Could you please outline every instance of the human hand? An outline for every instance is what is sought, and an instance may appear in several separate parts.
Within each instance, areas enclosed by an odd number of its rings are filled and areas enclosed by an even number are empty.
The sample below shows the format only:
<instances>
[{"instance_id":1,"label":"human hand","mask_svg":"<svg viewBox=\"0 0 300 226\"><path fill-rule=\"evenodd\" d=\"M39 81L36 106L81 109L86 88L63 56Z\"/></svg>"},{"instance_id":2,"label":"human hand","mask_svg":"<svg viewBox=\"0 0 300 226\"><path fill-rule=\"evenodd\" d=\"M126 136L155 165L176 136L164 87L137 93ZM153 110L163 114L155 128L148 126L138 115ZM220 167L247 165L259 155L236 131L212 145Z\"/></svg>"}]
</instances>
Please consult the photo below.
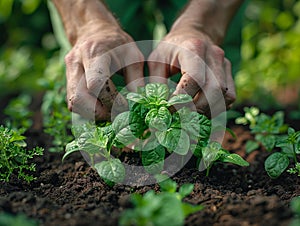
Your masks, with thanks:
<instances>
[{"instance_id":1,"label":"human hand","mask_svg":"<svg viewBox=\"0 0 300 226\"><path fill-rule=\"evenodd\" d=\"M70 52L65 56L67 85L67 97L69 110L77 113L86 118L101 120L107 120L111 119L111 109L114 102L118 105L126 104L125 100L118 93L110 77L114 72L119 71L123 74L129 89L133 92L137 84L130 83L136 80L140 81L143 77L143 56L136 46L133 42L132 38L119 27L111 24L105 24L89 23L80 29L80 35L77 39Z\"/></svg>"},{"instance_id":2,"label":"human hand","mask_svg":"<svg viewBox=\"0 0 300 226\"><path fill-rule=\"evenodd\" d=\"M173 25L169 33L148 58L151 77L156 76L167 78L180 71L182 75L174 94L180 93L185 91L193 97L195 105L198 111L207 115L213 117L230 107L236 97L234 84L231 72L231 64L224 56L224 51L219 47L222 43L226 34L228 26L236 12L244 1L242 0L226 0L228 1L218 0L214 1L208 0L190 0L182 14L177 19Z\"/></svg>"},{"instance_id":3,"label":"human hand","mask_svg":"<svg viewBox=\"0 0 300 226\"><path fill-rule=\"evenodd\" d=\"M162 81L179 72L182 74L181 78L175 90L174 95L181 93L186 93L192 96L197 111L211 117L216 116L223 111L229 108L236 98L235 88L231 71L231 65L229 60L224 57L224 52L221 48L214 44L210 37L203 32L191 27L185 27L172 30L170 32L150 55L148 61L150 76L160 81L160 77Z\"/></svg>"}]
</instances>

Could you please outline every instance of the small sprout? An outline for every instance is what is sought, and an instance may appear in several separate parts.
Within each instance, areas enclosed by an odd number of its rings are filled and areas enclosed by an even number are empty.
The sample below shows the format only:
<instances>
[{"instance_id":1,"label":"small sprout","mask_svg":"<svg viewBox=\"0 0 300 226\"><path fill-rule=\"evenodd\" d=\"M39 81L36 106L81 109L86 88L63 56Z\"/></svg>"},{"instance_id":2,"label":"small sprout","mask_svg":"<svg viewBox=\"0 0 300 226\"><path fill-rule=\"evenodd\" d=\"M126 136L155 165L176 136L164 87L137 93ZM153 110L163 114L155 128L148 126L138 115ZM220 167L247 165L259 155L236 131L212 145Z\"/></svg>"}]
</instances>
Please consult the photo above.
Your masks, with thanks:
<instances>
[{"instance_id":1,"label":"small sprout","mask_svg":"<svg viewBox=\"0 0 300 226\"><path fill-rule=\"evenodd\" d=\"M134 194L131 196L131 200L134 205L134 208L125 210L122 214L119 223L122 226L128 226L133 225L140 226L149 225L162 226L169 225L176 226L180 226L184 225L184 221L186 217L193 213L197 212L203 209L203 206L199 205L192 205L186 202L183 202L183 198L184 198L192 193L194 186L193 184L184 184L178 190L177 187L178 187L177 183L169 178L164 177L163 175L159 175L158 179L160 187L161 192L155 193L152 189L143 195L138 194Z\"/></svg>"},{"instance_id":2,"label":"small sprout","mask_svg":"<svg viewBox=\"0 0 300 226\"><path fill-rule=\"evenodd\" d=\"M252 107L250 108L245 108L245 116L236 119L236 124L244 124L243 122L249 125L251 132L254 136L255 140L251 140L247 141L246 146L246 152L249 153L257 149L261 145L268 151L270 152L275 150L275 148L280 148L280 151L275 151L266 159L265 164L265 169L269 176L274 179L278 178L288 167L290 163L291 159L293 159L295 166L287 170L288 173L300 175L300 164L298 163L297 156L300 152L300 131L296 131L284 123L284 116L283 112L279 111L274 114L275 115L270 116L263 113L259 113L258 109Z\"/></svg>"}]
</instances>

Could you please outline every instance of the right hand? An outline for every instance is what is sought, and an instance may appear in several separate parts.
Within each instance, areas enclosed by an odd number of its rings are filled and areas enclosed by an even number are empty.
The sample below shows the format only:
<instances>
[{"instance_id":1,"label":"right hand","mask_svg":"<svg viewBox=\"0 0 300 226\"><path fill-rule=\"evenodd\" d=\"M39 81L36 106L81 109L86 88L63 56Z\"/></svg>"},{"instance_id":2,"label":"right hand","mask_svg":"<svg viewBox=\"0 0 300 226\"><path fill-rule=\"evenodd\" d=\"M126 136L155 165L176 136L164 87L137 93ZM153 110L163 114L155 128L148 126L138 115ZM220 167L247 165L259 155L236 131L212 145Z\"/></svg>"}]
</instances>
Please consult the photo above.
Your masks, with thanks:
<instances>
[{"instance_id":1,"label":"right hand","mask_svg":"<svg viewBox=\"0 0 300 226\"><path fill-rule=\"evenodd\" d=\"M111 120L111 109L114 101L122 102L124 101L118 93L113 83L110 78L113 72L119 71L124 75L125 81L130 91L135 91L136 86L141 84L132 83L137 80L141 83L143 76L143 64L144 58L141 52L133 42L133 39L119 27L111 24L97 24L93 21L85 25L80 32L80 36L77 38L76 42L70 52L65 56L67 85L67 100L69 110L79 114L85 118L100 120ZM115 48L122 45L122 47Z\"/></svg>"}]
</instances>

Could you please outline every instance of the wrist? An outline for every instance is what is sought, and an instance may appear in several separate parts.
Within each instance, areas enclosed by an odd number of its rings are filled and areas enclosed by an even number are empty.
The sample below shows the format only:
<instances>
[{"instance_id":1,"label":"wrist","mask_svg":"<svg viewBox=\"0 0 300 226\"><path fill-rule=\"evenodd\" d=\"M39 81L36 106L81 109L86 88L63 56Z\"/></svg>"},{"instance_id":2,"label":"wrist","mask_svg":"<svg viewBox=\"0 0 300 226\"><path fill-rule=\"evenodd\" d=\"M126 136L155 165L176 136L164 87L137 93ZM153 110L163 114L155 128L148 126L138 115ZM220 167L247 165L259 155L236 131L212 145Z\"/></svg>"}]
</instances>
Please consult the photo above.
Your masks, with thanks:
<instances>
[{"instance_id":1,"label":"wrist","mask_svg":"<svg viewBox=\"0 0 300 226\"><path fill-rule=\"evenodd\" d=\"M227 28L232 18L239 7L244 0L191 0L188 5L184 11L172 26L171 31L181 30L192 29L199 31L206 34L216 45L221 45L223 41L226 34Z\"/></svg>"},{"instance_id":2,"label":"wrist","mask_svg":"<svg viewBox=\"0 0 300 226\"><path fill-rule=\"evenodd\" d=\"M98 0L52 0L60 15L68 38L71 44L74 45L79 38L85 34L82 32L88 32L95 31L96 27L101 30L107 27L120 28L118 22L102 2Z\"/></svg>"}]
</instances>

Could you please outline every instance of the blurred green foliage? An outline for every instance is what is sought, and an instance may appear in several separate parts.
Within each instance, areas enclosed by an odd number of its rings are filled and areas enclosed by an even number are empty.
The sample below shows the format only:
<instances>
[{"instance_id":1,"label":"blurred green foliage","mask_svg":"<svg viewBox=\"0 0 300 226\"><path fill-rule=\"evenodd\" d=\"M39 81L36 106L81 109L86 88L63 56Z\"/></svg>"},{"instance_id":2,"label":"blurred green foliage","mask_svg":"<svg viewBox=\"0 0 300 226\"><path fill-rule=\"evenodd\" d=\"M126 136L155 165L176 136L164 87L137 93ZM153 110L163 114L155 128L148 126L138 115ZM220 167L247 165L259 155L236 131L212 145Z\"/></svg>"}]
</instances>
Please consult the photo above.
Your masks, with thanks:
<instances>
[{"instance_id":1,"label":"blurred green foliage","mask_svg":"<svg viewBox=\"0 0 300 226\"><path fill-rule=\"evenodd\" d=\"M270 1L250 0L245 13L245 23L243 28L242 59L241 69L235 77L238 95L238 103L250 102L264 109L276 106L273 93L280 97L279 90L283 87L300 84L299 68L300 62L300 0L276 0ZM0 98L6 97L11 94L18 95L25 92L31 94L39 91L56 92L60 95L65 95L64 64L61 57L61 37L54 36L46 0L0 0L0 74ZM66 107L62 97L50 100L51 94L47 94L44 100L48 109L43 112L49 112L59 111L60 106ZM62 115L66 111L61 110ZM45 120L49 122L49 118Z\"/></svg>"},{"instance_id":2,"label":"blurred green foliage","mask_svg":"<svg viewBox=\"0 0 300 226\"><path fill-rule=\"evenodd\" d=\"M275 0L271 1L251 0L245 14L245 24L242 31L243 40L241 53L242 57L242 61L241 70L237 73L235 81L236 81L238 96L238 102L243 102L247 101L255 104L264 109L274 107L276 103L273 97L283 95L282 91L285 87L296 86L300 89L300 72L299 68L300 62L300 1L296 0Z\"/></svg>"},{"instance_id":3,"label":"blurred green foliage","mask_svg":"<svg viewBox=\"0 0 300 226\"><path fill-rule=\"evenodd\" d=\"M48 9L45 1L41 0L0 0L0 26L1 34L0 39L1 43L0 50L0 98L8 95L23 92L35 92L41 89L38 83L38 79L43 77L45 68L49 65L49 59L51 59L54 53L59 49L53 34Z\"/></svg>"}]
</instances>

